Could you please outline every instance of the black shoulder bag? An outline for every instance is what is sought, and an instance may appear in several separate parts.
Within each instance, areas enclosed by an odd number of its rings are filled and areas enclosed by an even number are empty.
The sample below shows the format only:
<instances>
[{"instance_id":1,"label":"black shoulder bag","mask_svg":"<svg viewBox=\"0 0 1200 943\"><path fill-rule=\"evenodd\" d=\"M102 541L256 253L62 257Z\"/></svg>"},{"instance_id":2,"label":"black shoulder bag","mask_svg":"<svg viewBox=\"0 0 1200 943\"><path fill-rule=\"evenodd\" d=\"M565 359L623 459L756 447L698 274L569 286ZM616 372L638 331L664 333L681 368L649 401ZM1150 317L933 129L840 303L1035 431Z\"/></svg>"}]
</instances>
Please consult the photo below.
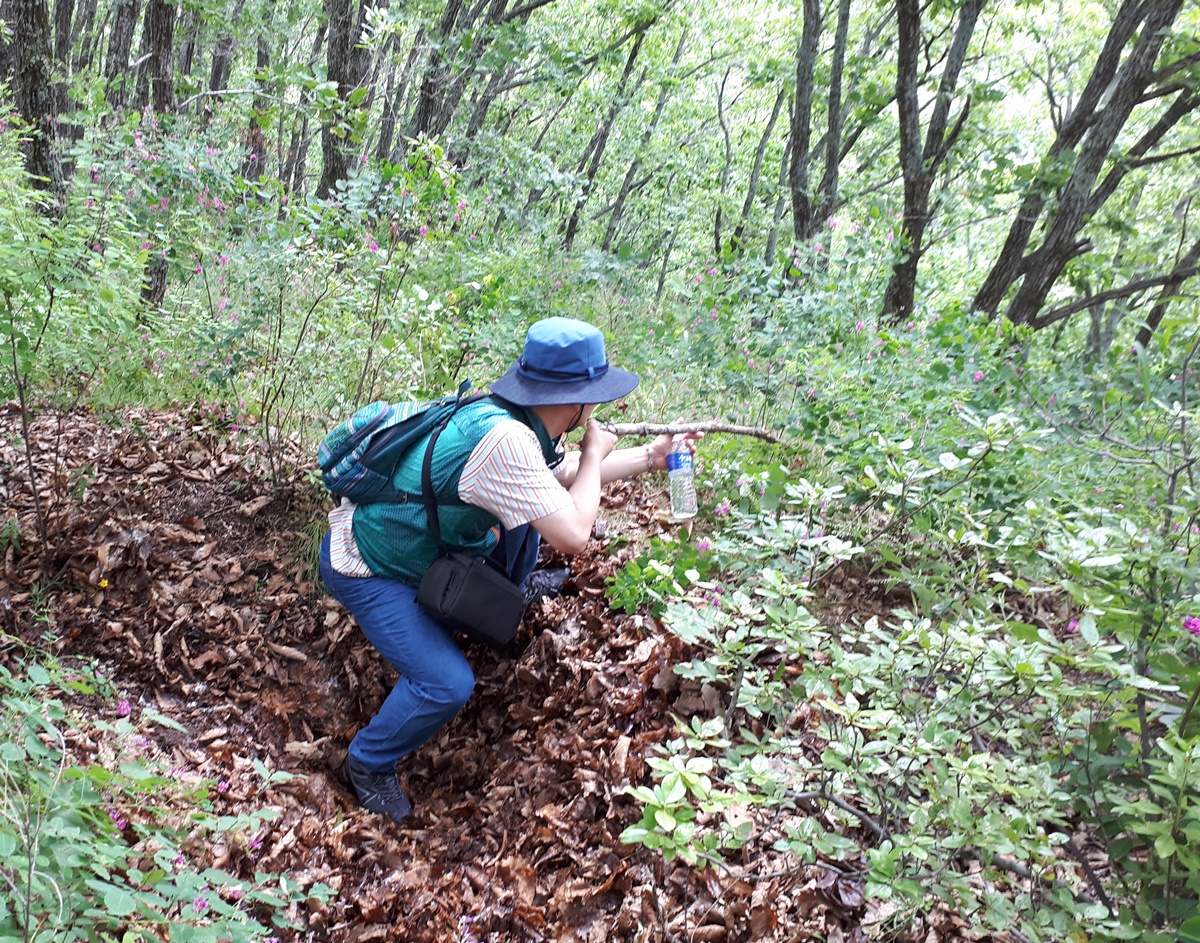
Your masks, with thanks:
<instances>
[{"instance_id":1,"label":"black shoulder bag","mask_svg":"<svg viewBox=\"0 0 1200 943\"><path fill-rule=\"evenodd\" d=\"M442 540L431 472L434 447L444 427L444 423L435 430L425 451L422 470L422 491L430 529L438 545L439 555L423 576L418 586L417 601L426 612L450 630L460 632L473 640L500 647L512 640L519 626L524 606L523 593L515 583L481 556L468 553L448 551Z\"/></svg>"}]
</instances>

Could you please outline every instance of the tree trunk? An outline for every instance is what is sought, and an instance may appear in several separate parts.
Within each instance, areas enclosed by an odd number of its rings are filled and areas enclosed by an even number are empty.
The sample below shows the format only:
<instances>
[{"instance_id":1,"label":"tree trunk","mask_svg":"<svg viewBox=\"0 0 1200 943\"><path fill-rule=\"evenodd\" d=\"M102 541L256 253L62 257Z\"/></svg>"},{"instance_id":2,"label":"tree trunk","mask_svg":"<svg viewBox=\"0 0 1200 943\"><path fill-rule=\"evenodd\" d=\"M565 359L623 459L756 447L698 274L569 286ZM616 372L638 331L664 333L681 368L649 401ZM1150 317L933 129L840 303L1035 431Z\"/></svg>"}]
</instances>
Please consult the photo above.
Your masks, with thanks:
<instances>
[{"instance_id":1,"label":"tree trunk","mask_svg":"<svg viewBox=\"0 0 1200 943\"><path fill-rule=\"evenodd\" d=\"M380 122L380 131L375 153L378 160L395 160L398 156L398 150L395 145L395 133L406 96L414 67L427 38L423 27L418 30L412 46L407 54L403 67L397 79L394 69L389 73L388 87L385 93Z\"/></svg>"},{"instance_id":2,"label":"tree trunk","mask_svg":"<svg viewBox=\"0 0 1200 943\"><path fill-rule=\"evenodd\" d=\"M71 62L73 74L92 70L95 50L98 44L96 38L103 28L97 30L96 23L97 0L81 0L76 9L73 18L69 46L76 50Z\"/></svg>"},{"instance_id":3,"label":"tree trunk","mask_svg":"<svg viewBox=\"0 0 1200 943\"><path fill-rule=\"evenodd\" d=\"M359 109L349 101L353 92L363 86L369 63L367 51L360 46L368 0L324 0L328 19L327 58L327 80L338 84L338 99L347 112L343 122L352 122L351 114ZM353 162L353 152L347 141L345 131L333 123L322 128L322 174L316 192L318 199L327 199L334 193L337 183L348 178Z\"/></svg>"},{"instance_id":4,"label":"tree trunk","mask_svg":"<svg viewBox=\"0 0 1200 943\"><path fill-rule=\"evenodd\" d=\"M301 109L301 117L293 120L292 131L286 155L286 163L281 173L280 178L292 197L302 197L307 192L304 185L306 174L307 153L309 144L309 109ZM326 26L322 24L318 28L312 45L308 63L311 70L320 59L322 50L327 33Z\"/></svg>"},{"instance_id":5,"label":"tree trunk","mask_svg":"<svg viewBox=\"0 0 1200 943\"><path fill-rule=\"evenodd\" d=\"M582 189L564 229L564 248L570 251L577 233L581 213L587 202L601 164L612 126L625 103L629 79L632 74L648 28L652 24L648 23L637 34L629 53L621 76L609 107L589 142L584 157L587 167Z\"/></svg>"},{"instance_id":6,"label":"tree trunk","mask_svg":"<svg viewBox=\"0 0 1200 943\"><path fill-rule=\"evenodd\" d=\"M58 80L55 84L55 100L54 107L56 115L64 115L74 110L74 105L70 98L69 90L72 67L71 51L73 30L72 25L75 7L75 0L55 0L54 9L54 49L55 71ZM59 136L69 142L74 143L82 137L83 129L77 124L61 125L58 130ZM63 165L64 178L69 180L73 173L73 165L68 162Z\"/></svg>"},{"instance_id":7,"label":"tree trunk","mask_svg":"<svg viewBox=\"0 0 1200 943\"><path fill-rule=\"evenodd\" d=\"M178 29L181 38L178 46L177 57L177 69L179 74L184 77L190 77L195 63L199 39L200 21L199 11L192 9L184 10Z\"/></svg>"},{"instance_id":8,"label":"tree trunk","mask_svg":"<svg viewBox=\"0 0 1200 943\"><path fill-rule=\"evenodd\" d=\"M765 153L786 99L786 92L782 88L778 93L770 119L757 148L747 187L747 193L738 223L730 239L730 246L740 258L744 253L743 239L757 195L760 183L762 166L765 158Z\"/></svg>"},{"instance_id":9,"label":"tree trunk","mask_svg":"<svg viewBox=\"0 0 1200 943\"><path fill-rule=\"evenodd\" d=\"M904 184L904 211L902 229L902 258L895 263L885 292L882 314L890 322L899 322L911 316L914 304L918 266L925 249L925 234L934 212L930 204L930 194L940 168L962 130L971 107L968 98L953 126L949 125L949 116L958 80L978 18L986 0L966 0L959 11L959 17L945 57L941 78L923 144L920 137L919 58L927 51L922 43L920 0L897 0L898 41L897 46L897 98L899 117L900 163Z\"/></svg>"},{"instance_id":10,"label":"tree trunk","mask_svg":"<svg viewBox=\"0 0 1200 943\"><path fill-rule=\"evenodd\" d=\"M139 57L141 64L138 71L136 100L138 109L151 105L157 114L170 114L174 109L174 38L177 4L166 0L148 0L144 17L141 50Z\"/></svg>"},{"instance_id":11,"label":"tree trunk","mask_svg":"<svg viewBox=\"0 0 1200 943\"><path fill-rule=\"evenodd\" d=\"M1007 315L1020 323L1032 317L1030 305L1041 300L1068 260L1088 248L1085 244L1067 245L1065 228L1056 222L1065 209L1068 223L1074 223L1073 233L1082 221L1078 211L1084 185L1089 189L1135 103L1152 79L1153 66L1168 28L1178 13L1180 0L1123 0L1078 102L1065 121L1042 162L1043 171L1029 185L998 256L973 301L972 308L994 315L1012 286L1036 269L1040 270L1018 305L1010 305ZM1044 239L1041 249L1027 253L1033 234L1046 224L1043 217L1054 214L1057 233ZM1065 165L1072 168L1067 183L1055 188L1050 181L1062 174ZM1124 49L1137 34L1133 52L1124 57ZM1050 194L1057 192L1057 199L1052 205Z\"/></svg>"},{"instance_id":12,"label":"tree trunk","mask_svg":"<svg viewBox=\"0 0 1200 943\"><path fill-rule=\"evenodd\" d=\"M719 261L721 257L722 206L728 187L733 160L731 137L724 113L724 99L725 89L732 67L728 67L717 91L717 116L722 135L724 157L717 197L717 204L714 215L714 228L713 237L714 259Z\"/></svg>"},{"instance_id":13,"label":"tree trunk","mask_svg":"<svg viewBox=\"0 0 1200 943\"><path fill-rule=\"evenodd\" d=\"M105 72L106 84L106 102L115 111L124 108L128 101L127 77L134 34L138 22L140 6L139 0L114 0L114 18L109 41Z\"/></svg>"},{"instance_id":14,"label":"tree trunk","mask_svg":"<svg viewBox=\"0 0 1200 943\"><path fill-rule=\"evenodd\" d=\"M416 138L430 131L440 110L440 101L442 93L449 81L449 72L440 48L450 39L463 9L463 0L447 0L431 43L431 51L413 114L408 126L407 137Z\"/></svg>"},{"instance_id":15,"label":"tree trunk","mask_svg":"<svg viewBox=\"0 0 1200 943\"><path fill-rule=\"evenodd\" d=\"M248 181L258 181L267 165L268 155L268 147L258 117L268 109L268 101L262 95L256 93L249 118L244 148L245 152L241 170L243 178ZM270 66L271 52L268 36L276 5L273 0L264 10L262 28L257 38L256 63L256 86L261 90L263 79L258 77L266 73Z\"/></svg>"},{"instance_id":16,"label":"tree trunk","mask_svg":"<svg viewBox=\"0 0 1200 943\"><path fill-rule=\"evenodd\" d=\"M664 81L660 87L660 92L655 111L651 121L643 133L638 150L634 157L626 174L611 213L602 244L602 251L609 252L623 216L627 199L634 189L635 178L641 163L641 154L650 143L664 111L672 89L672 83ZM672 62L672 70L677 68L686 45L687 28L682 31Z\"/></svg>"},{"instance_id":17,"label":"tree trunk","mask_svg":"<svg viewBox=\"0 0 1200 943\"><path fill-rule=\"evenodd\" d=\"M764 264L771 270L775 266L779 233L787 210L789 194L788 185L788 176L792 142L789 134L784 146L777 182L776 201L763 255ZM792 266L784 266L785 272Z\"/></svg>"},{"instance_id":18,"label":"tree trunk","mask_svg":"<svg viewBox=\"0 0 1200 943\"><path fill-rule=\"evenodd\" d=\"M1138 333L1135 343L1139 350L1144 350L1149 344L1153 334L1159 326L1172 300L1176 298L1185 282L1196 275L1200 265L1200 240L1191 246L1187 253L1181 257L1173 267L1169 277L1160 290L1155 304Z\"/></svg>"},{"instance_id":19,"label":"tree trunk","mask_svg":"<svg viewBox=\"0 0 1200 943\"><path fill-rule=\"evenodd\" d=\"M1010 320L1019 324L1033 323L1049 294L1068 262L1090 250L1092 244L1078 234L1094 204L1092 189L1133 109L1142 101L1145 89L1152 83L1156 61L1171 24L1178 14L1182 0L1172 0L1167 3L1146 3L1152 8L1133 51L1127 58L1117 78L1116 84L1077 154L1070 177L1060 191L1049 228L1040 246L1022 260L1023 277L1005 313ZM1188 100L1195 97L1184 93L1177 100Z\"/></svg>"},{"instance_id":20,"label":"tree trunk","mask_svg":"<svg viewBox=\"0 0 1200 943\"><path fill-rule=\"evenodd\" d=\"M812 223L833 215L837 207L844 117L842 99L844 67L849 34L850 0L840 0L829 83L825 148L825 164L817 192L817 205L810 219L810 228L805 238L810 238L816 233Z\"/></svg>"},{"instance_id":21,"label":"tree trunk","mask_svg":"<svg viewBox=\"0 0 1200 943\"><path fill-rule=\"evenodd\" d=\"M220 93L227 91L232 69L233 59L238 44L236 36L231 32L220 36L214 44L208 86L208 90L211 94L202 99L203 126L207 127L212 118L216 108L222 100ZM232 23L240 25L240 21L246 0L238 0L230 17Z\"/></svg>"},{"instance_id":22,"label":"tree trunk","mask_svg":"<svg viewBox=\"0 0 1200 943\"><path fill-rule=\"evenodd\" d=\"M5 0L2 9L11 31L11 39L0 58L6 73L12 77L12 94L16 109L28 128L29 136L25 152L25 166L35 188L46 192L50 198L41 202L46 215L57 217L62 214L65 188L61 162L56 145L57 114L55 110L55 92L51 82L53 67L50 18L46 0Z\"/></svg>"},{"instance_id":23,"label":"tree trunk","mask_svg":"<svg viewBox=\"0 0 1200 943\"><path fill-rule=\"evenodd\" d=\"M796 54L796 88L791 117L791 136L792 146L788 181L791 199L794 240L799 241L806 239L811 227L813 208L808 194L812 107L814 95L815 73L822 22L820 0L803 0L803 20L802 31Z\"/></svg>"}]
</instances>

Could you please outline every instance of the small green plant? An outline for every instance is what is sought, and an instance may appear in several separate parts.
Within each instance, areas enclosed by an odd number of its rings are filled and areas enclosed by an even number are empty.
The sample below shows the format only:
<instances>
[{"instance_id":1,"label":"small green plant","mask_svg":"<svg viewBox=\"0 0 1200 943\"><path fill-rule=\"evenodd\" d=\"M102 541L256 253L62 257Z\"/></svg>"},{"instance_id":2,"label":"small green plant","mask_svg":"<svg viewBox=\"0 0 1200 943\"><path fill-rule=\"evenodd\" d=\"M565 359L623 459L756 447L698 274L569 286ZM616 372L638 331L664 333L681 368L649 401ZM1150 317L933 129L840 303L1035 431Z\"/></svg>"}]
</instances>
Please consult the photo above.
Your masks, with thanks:
<instances>
[{"instance_id":1,"label":"small green plant","mask_svg":"<svg viewBox=\"0 0 1200 943\"><path fill-rule=\"evenodd\" d=\"M206 865L203 849L206 839L235 843L256 832L274 815L267 810L234 816L216 816L208 810L209 782L187 789L153 760L131 749L114 769L77 762L68 746L76 734L87 732L61 698L64 693L103 697L112 690L85 666L68 672L54 661L25 660L20 675L0 668L0 691L6 708L0 718L0 939L33 943L64 939L253 941L273 934L273 928L288 926L284 913L292 902L329 896L329 890L320 884L304 889L285 879L262 873L242 877ZM95 722L92 730L132 745L137 735L128 718L130 705L123 701L116 704L117 723ZM142 719L169 725L167 718L150 714Z\"/></svg>"},{"instance_id":2,"label":"small green plant","mask_svg":"<svg viewBox=\"0 0 1200 943\"><path fill-rule=\"evenodd\" d=\"M701 581L715 568L715 557L710 551L685 540L669 541L654 538L646 551L637 558L626 563L608 582L608 597L612 608L632 614L641 606L648 606L650 615L657 617L662 614L670 598L683 595L688 587Z\"/></svg>"}]
</instances>

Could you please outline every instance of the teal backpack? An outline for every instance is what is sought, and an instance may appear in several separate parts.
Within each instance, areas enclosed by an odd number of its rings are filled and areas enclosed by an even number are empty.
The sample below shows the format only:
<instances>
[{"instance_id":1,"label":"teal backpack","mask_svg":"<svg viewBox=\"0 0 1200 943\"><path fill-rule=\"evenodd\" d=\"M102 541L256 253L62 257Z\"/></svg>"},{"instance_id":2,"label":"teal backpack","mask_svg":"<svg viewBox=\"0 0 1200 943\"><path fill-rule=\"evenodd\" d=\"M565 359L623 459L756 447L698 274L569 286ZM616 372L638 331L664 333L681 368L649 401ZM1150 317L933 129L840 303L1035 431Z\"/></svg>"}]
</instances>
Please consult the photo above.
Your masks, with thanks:
<instances>
[{"instance_id":1,"label":"teal backpack","mask_svg":"<svg viewBox=\"0 0 1200 943\"><path fill-rule=\"evenodd\" d=\"M482 393L466 396L472 385L466 380L456 393L434 401L392 403L377 401L363 407L328 433L318 449L318 463L325 486L337 497L344 497L357 504L401 500L406 496L394 488L392 480L401 458L408 449L436 427L445 424L456 410L487 395Z\"/></svg>"}]
</instances>

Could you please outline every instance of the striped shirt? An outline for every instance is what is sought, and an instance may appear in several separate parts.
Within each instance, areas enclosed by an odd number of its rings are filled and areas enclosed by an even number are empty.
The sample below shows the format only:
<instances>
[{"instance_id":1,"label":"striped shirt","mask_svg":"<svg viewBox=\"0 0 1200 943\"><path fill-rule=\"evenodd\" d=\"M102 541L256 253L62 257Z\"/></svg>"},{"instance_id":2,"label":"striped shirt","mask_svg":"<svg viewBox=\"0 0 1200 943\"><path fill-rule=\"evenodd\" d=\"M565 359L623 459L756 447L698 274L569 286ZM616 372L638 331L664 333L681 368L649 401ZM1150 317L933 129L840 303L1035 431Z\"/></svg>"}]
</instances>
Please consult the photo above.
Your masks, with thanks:
<instances>
[{"instance_id":1,"label":"striped shirt","mask_svg":"<svg viewBox=\"0 0 1200 943\"><path fill-rule=\"evenodd\" d=\"M492 512L506 529L514 528L573 506L568 491L558 483L553 470L547 467L537 436L526 424L514 419L501 419L484 437L470 455L460 477L457 493L462 501ZM331 563L334 570L346 576L364 577L373 575L359 553L353 535L352 522L355 505L345 499L329 515L331 534Z\"/></svg>"}]
</instances>

